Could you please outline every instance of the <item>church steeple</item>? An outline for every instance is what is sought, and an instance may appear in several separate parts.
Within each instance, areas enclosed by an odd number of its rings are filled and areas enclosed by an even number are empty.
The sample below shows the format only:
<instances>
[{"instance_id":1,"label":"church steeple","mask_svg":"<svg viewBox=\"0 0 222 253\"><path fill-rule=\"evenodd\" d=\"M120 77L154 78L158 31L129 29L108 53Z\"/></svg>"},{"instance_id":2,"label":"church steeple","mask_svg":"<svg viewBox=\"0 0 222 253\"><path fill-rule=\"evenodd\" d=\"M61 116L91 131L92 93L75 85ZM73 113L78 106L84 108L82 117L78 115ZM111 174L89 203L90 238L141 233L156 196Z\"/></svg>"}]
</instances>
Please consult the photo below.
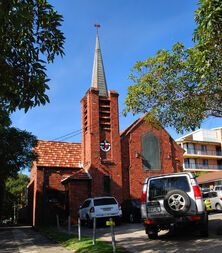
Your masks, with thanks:
<instances>
[{"instance_id":1,"label":"church steeple","mask_svg":"<svg viewBox=\"0 0 222 253\"><path fill-rule=\"evenodd\" d=\"M97 30L96 33L96 44L94 56L93 70L92 77L92 82L91 87L97 88L99 91L99 96L108 96L107 87L106 81L105 74L102 57L99 40L98 28L101 26L98 24L95 25L95 26Z\"/></svg>"}]
</instances>

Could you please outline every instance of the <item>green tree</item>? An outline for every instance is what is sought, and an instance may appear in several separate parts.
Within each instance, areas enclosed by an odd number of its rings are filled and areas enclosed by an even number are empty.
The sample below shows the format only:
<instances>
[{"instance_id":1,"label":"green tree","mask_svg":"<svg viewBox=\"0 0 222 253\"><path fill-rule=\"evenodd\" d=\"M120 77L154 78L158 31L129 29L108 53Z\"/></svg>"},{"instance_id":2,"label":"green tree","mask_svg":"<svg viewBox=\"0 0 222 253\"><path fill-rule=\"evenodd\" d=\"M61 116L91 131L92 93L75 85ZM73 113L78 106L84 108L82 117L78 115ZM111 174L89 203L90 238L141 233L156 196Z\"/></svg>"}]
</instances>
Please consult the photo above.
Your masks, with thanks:
<instances>
[{"instance_id":1,"label":"green tree","mask_svg":"<svg viewBox=\"0 0 222 253\"><path fill-rule=\"evenodd\" d=\"M57 54L63 56L64 35L59 28L63 19L46 0L0 0L0 87L0 107L10 113L18 109L25 109L25 111L35 106L50 102L46 92L49 88L47 84L48 80L46 73L46 63L52 62Z\"/></svg>"},{"instance_id":2,"label":"green tree","mask_svg":"<svg viewBox=\"0 0 222 253\"><path fill-rule=\"evenodd\" d=\"M195 18L197 27L194 33L193 39L195 43L193 47L186 49L182 43L176 43L170 51L166 50L159 50L155 56L136 63L130 76L133 83L128 89L128 94L125 102L126 106L125 113L131 111L133 114L149 112L147 118L151 123L158 122L160 125L173 127L179 132L183 132L183 130L193 130L201 125L203 120L211 116L222 117L222 21L222 2L219 0L199 0L199 7L195 13Z\"/></svg>"},{"instance_id":3,"label":"green tree","mask_svg":"<svg viewBox=\"0 0 222 253\"><path fill-rule=\"evenodd\" d=\"M5 187L5 191L3 205L3 212L5 215L4 219L5 218L12 218L10 217L16 218L17 216L18 210L25 207L27 203L27 185L29 181L29 177L23 174L19 173L16 177L10 177L6 180Z\"/></svg>"},{"instance_id":4,"label":"green tree","mask_svg":"<svg viewBox=\"0 0 222 253\"><path fill-rule=\"evenodd\" d=\"M65 38L60 28L63 18L46 0L0 0L0 169L0 217L1 215L1 207L5 186L5 182L8 177L15 177L20 170L30 165L31 161L36 157L31 150L35 144L36 138L30 133L15 128L11 128L10 114L17 109L24 109L26 112L33 107L43 105L50 101L46 93L49 88L48 83L49 80L46 74L46 63L52 63L57 55L64 56L63 46Z\"/></svg>"},{"instance_id":5,"label":"green tree","mask_svg":"<svg viewBox=\"0 0 222 253\"><path fill-rule=\"evenodd\" d=\"M19 171L25 168L30 167L31 163L36 157L32 150L33 146L35 146L36 140L35 136L34 136L28 132L24 131L14 128L9 127L5 128L0 127L0 185L0 219L2 215L2 208L3 198L5 190L5 184L6 180L10 177L16 177L18 172Z\"/></svg>"}]
</instances>

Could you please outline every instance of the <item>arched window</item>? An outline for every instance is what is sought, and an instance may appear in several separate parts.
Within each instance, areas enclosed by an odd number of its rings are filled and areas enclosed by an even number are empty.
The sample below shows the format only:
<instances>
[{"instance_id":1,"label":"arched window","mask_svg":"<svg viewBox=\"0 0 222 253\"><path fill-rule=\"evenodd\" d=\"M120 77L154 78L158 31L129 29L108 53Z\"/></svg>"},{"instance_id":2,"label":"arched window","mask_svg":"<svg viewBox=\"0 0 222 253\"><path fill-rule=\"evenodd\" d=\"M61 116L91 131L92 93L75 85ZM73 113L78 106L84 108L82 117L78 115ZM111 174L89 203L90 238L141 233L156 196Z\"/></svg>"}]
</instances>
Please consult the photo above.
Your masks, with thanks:
<instances>
[{"instance_id":1,"label":"arched window","mask_svg":"<svg viewBox=\"0 0 222 253\"><path fill-rule=\"evenodd\" d=\"M157 137L151 133L149 133L142 136L142 158L143 168L146 170L159 170L161 169L160 152L159 141Z\"/></svg>"}]
</instances>

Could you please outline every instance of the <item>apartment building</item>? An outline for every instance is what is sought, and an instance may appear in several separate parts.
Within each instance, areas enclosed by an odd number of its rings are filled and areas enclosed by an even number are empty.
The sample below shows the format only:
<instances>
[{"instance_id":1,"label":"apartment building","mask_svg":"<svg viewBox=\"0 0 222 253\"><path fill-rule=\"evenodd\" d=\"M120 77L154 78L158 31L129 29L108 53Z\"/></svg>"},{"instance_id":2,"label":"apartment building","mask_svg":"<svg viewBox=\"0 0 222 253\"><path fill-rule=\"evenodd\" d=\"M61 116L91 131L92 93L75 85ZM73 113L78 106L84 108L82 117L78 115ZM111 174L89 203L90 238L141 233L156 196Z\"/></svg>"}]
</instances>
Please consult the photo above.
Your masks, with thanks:
<instances>
[{"instance_id":1,"label":"apartment building","mask_svg":"<svg viewBox=\"0 0 222 253\"><path fill-rule=\"evenodd\" d=\"M189 134L185 135L175 141L185 150L184 154L183 169L187 171L197 172L198 171L217 171L222 170L222 153L221 149L222 143L222 127L218 128L210 129L200 129Z\"/></svg>"}]
</instances>

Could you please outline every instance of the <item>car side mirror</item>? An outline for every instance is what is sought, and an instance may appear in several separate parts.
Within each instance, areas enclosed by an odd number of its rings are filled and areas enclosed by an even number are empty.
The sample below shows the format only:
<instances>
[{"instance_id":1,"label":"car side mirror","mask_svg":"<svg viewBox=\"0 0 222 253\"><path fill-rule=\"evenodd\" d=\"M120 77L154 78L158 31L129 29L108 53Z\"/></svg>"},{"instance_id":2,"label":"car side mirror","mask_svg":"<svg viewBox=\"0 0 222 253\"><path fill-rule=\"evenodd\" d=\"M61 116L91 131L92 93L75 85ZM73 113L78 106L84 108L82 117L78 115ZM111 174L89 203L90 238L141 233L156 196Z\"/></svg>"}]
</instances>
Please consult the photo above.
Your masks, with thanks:
<instances>
[{"instance_id":1,"label":"car side mirror","mask_svg":"<svg viewBox=\"0 0 222 253\"><path fill-rule=\"evenodd\" d=\"M80 209L83 207L80 205L79 208Z\"/></svg>"}]
</instances>

